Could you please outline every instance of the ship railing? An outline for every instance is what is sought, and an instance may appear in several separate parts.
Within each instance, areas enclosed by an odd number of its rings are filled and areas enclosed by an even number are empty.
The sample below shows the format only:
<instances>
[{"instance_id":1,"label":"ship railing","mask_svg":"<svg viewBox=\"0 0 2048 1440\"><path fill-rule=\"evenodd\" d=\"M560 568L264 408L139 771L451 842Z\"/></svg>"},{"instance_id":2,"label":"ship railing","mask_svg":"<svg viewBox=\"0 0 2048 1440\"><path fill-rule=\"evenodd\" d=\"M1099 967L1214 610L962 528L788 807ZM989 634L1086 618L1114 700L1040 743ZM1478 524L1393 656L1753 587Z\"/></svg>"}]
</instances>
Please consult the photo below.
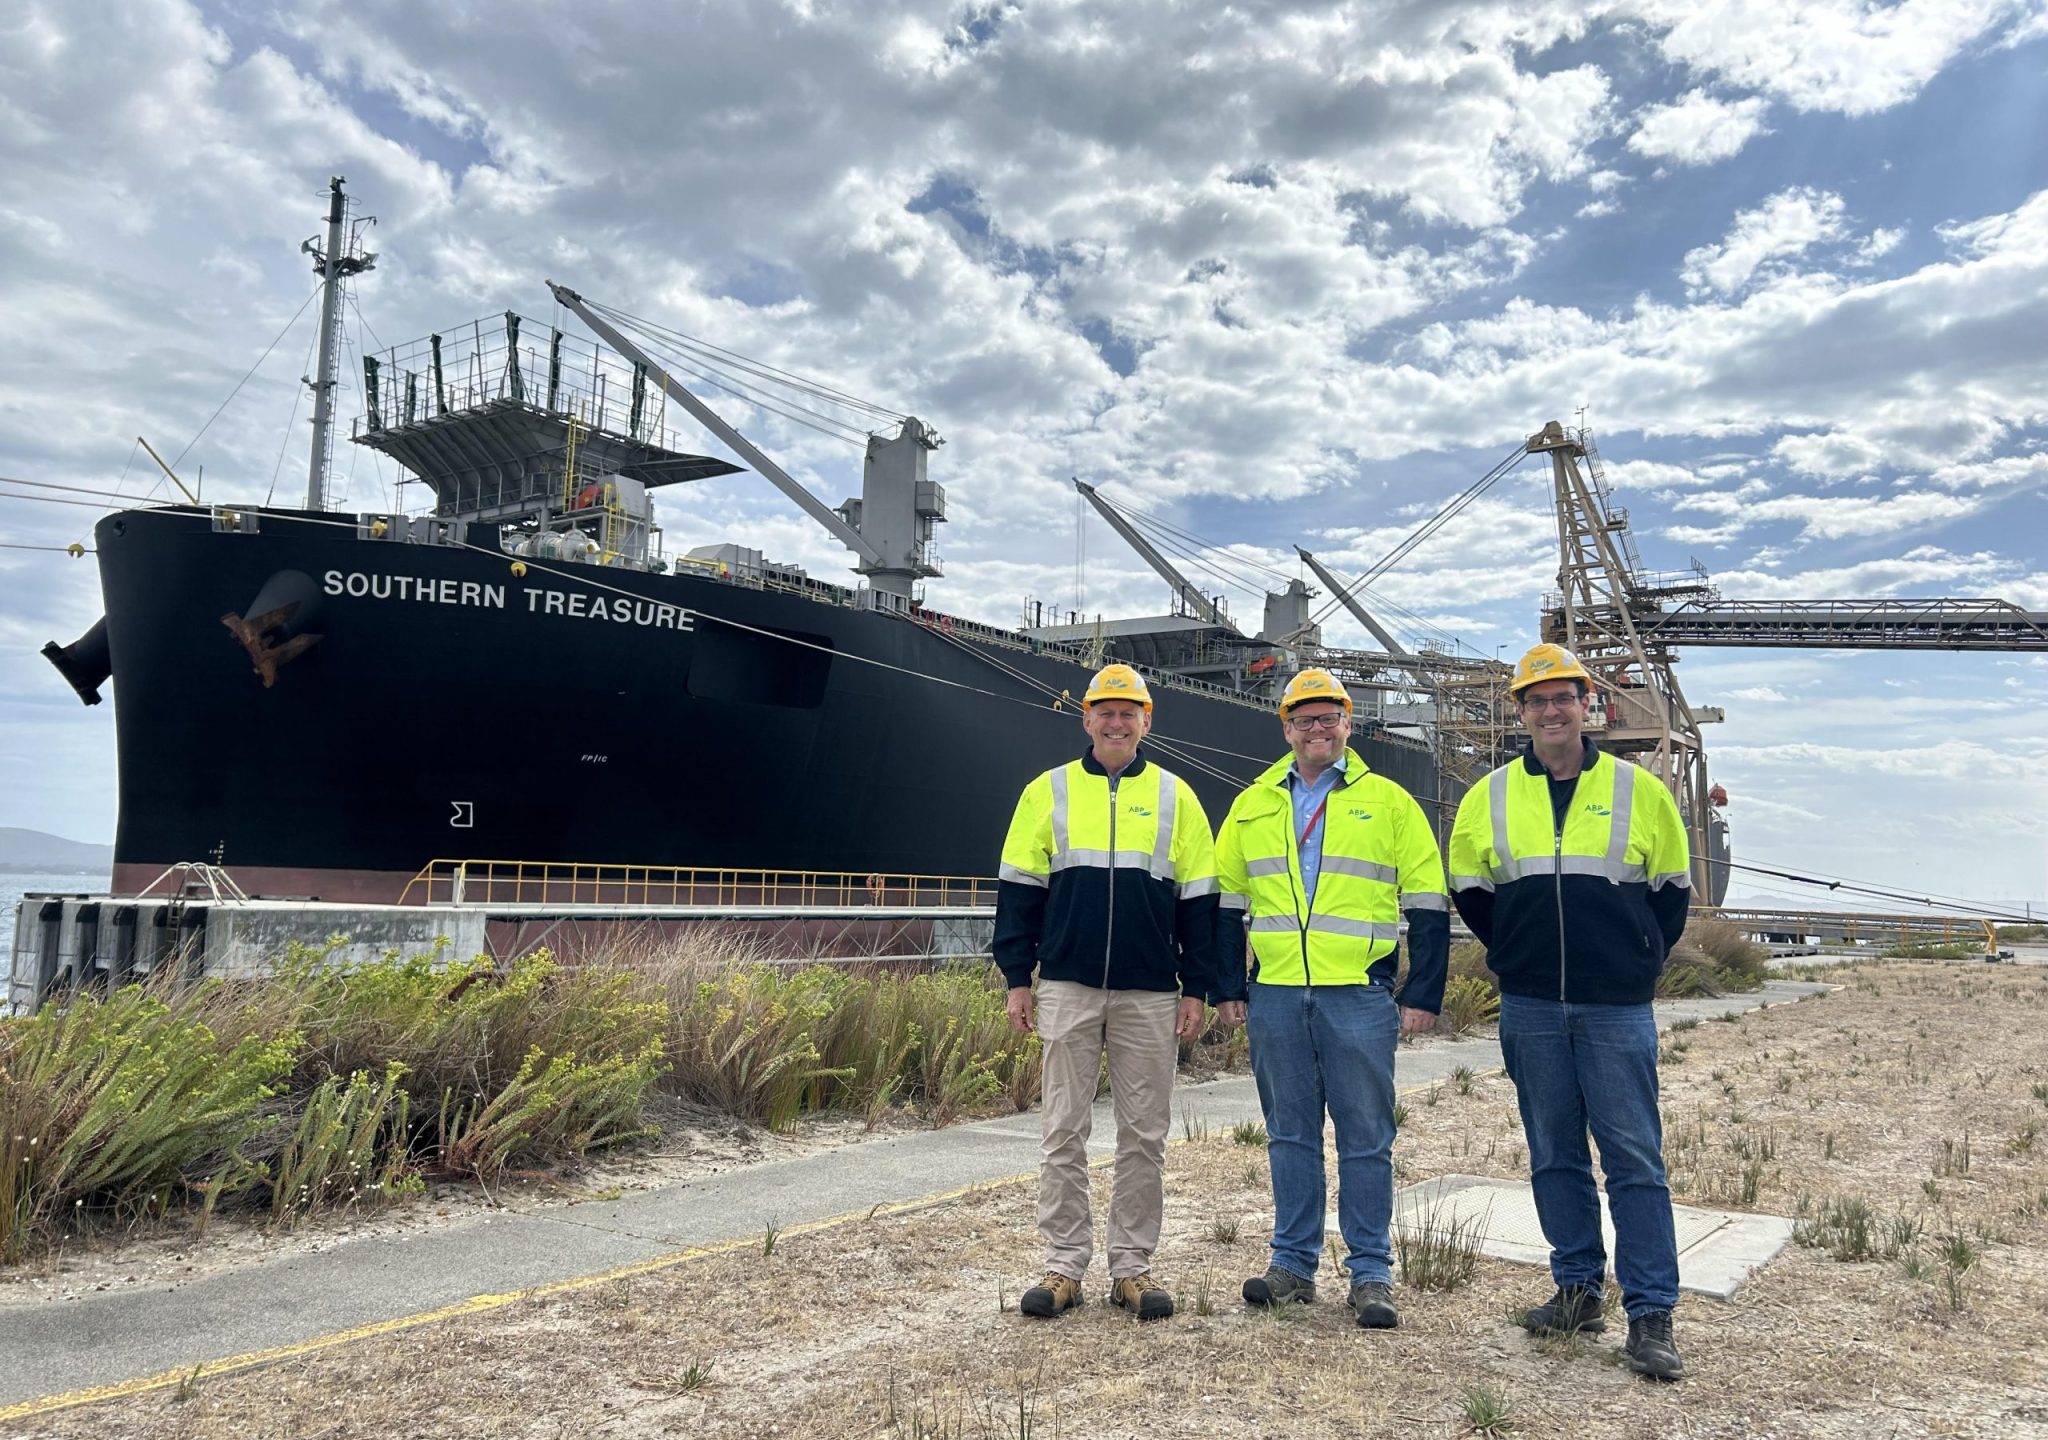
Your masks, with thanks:
<instances>
[{"instance_id":1,"label":"ship railing","mask_svg":"<svg viewBox=\"0 0 2048 1440\"><path fill-rule=\"evenodd\" d=\"M668 426L668 398L660 376L585 338L510 312L402 344L369 357L364 390L375 388L355 431L398 428L507 401L574 418L586 427L672 450L683 449L686 437Z\"/></svg>"},{"instance_id":2,"label":"ship railing","mask_svg":"<svg viewBox=\"0 0 2048 1440\"><path fill-rule=\"evenodd\" d=\"M1979 917L1935 914L1898 914L1695 906L1691 912L1695 917L1723 921L1750 935L1798 935L1840 940L1848 944L1910 947L1921 944L1963 944L1995 954L1998 946L1996 921Z\"/></svg>"},{"instance_id":3,"label":"ship railing","mask_svg":"<svg viewBox=\"0 0 2048 1440\"><path fill-rule=\"evenodd\" d=\"M437 859L421 869L405 887L400 905L471 907L649 909L669 908L843 910L867 908L968 909L993 907L997 882L991 877L940 876L904 874L695 868L596 863Z\"/></svg>"}]
</instances>

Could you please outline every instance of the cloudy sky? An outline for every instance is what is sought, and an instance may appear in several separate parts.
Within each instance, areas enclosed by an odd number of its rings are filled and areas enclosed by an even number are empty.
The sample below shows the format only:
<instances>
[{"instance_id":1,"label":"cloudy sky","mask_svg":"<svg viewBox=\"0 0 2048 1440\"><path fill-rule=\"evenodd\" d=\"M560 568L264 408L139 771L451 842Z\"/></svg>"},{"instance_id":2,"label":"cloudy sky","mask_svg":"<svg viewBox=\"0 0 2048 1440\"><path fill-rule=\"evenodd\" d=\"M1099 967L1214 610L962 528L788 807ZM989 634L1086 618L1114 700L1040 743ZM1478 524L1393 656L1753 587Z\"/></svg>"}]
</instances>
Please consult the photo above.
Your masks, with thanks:
<instances>
[{"instance_id":1,"label":"cloudy sky","mask_svg":"<svg viewBox=\"0 0 2048 1440\"><path fill-rule=\"evenodd\" d=\"M1097 613L1158 613L1167 591L1096 519L1079 525L1071 474L1244 559L1296 574L1295 542L1357 574L1550 418L1590 424L1648 567L1705 566L1727 598L1993 596L2048 610L2048 18L2038 0L1651 0L1304 5L762 3L176 3L172 0L0 0L0 475L147 495L156 484L136 434L178 455L282 330L276 351L179 463L215 495L295 502L304 481L308 271L297 244L320 227L331 172L379 219L349 343L376 349L510 308L551 320L544 279L932 422L948 440L933 463L951 498L934 605L1011 624L1027 598ZM1933 894L2043 906L2048 885L2048 657L1698 650L1680 668L1690 698L1726 708L1709 750L1742 859ZM99 613L91 560L0 548L0 821L100 841L113 834L111 706L83 710L35 652ZM1528 463L1374 586L1397 633L1511 655L1526 644L1557 561L1544 469ZM732 538L836 576L845 553L755 476L662 493L671 547ZM856 489L858 451L727 402L725 410L833 504ZM0 541L19 548L86 538L95 510L1 501ZM338 502L382 509L398 475L343 442ZM1746 876L1737 892L1805 897L1803 886ZM1237 615L1257 619L1257 590L1229 594Z\"/></svg>"}]
</instances>

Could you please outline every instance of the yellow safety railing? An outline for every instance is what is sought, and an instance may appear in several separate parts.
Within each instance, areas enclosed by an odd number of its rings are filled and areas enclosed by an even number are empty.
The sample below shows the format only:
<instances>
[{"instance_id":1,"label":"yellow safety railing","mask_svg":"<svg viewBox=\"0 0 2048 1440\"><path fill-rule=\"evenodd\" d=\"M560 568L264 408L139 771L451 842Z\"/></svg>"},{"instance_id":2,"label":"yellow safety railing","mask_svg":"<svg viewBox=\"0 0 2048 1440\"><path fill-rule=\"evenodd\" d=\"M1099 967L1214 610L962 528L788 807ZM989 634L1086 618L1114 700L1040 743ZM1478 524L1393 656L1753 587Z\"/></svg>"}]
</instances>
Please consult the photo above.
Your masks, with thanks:
<instances>
[{"instance_id":1,"label":"yellow safety railing","mask_svg":"<svg viewBox=\"0 0 2048 1440\"><path fill-rule=\"evenodd\" d=\"M410 905L497 906L542 909L577 907L624 908L706 907L723 909L770 908L808 909L989 907L995 903L996 881L991 877L693 868L617 864L460 859L436 859L420 870L407 885L398 903Z\"/></svg>"}]
</instances>

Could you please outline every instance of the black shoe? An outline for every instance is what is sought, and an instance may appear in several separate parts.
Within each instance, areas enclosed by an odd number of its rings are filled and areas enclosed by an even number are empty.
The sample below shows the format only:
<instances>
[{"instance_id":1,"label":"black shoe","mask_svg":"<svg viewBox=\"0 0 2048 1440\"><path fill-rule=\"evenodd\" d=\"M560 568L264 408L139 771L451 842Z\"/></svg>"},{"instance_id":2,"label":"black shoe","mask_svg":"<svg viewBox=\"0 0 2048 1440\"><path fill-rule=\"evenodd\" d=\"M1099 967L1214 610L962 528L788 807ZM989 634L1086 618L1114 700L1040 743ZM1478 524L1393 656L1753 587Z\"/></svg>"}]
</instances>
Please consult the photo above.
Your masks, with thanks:
<instances>
[{"instance_id":1,"label":"black shoe","mask_svg":"<svg viewBox=\"0 0 2048 1440\"><path fill-rule=\"evenodd\" d=\"M1627 1352L1631 1368L1635 1373L1665 1380L1681 1378L1684 1374L1684 1364L1673 1340L1671 1311L1656 1311L1630 1319Z\"/></svg>"},{"instance_id":2,"label":"black shoe","mask_svg":"<svg viewBox=\"0 0 2048 1440\"><path fill-rule=\"evenodd\" d=\"M1049 1318L1082 1303L1081 1283L1077 1280L1057 1272L1047 1271L1039 1284L1026 1289L1020 1299L1019 1310L1023 1315L1041 1318Z\"/></svg>"},{"instance_id":3,"label":"black shoe","mask_svg":"<svg viewBox=\"0 0 2048 1440\"><path fill-rule=\"evenodd\" d=\"M1349 1302L1356 1315L1356 1323L1360 1328L1389 1329L1398 1327L1398 1313L1392 1298L1390 1285L1379 1282L1361 1282L1351 1288Z\"/></svg>"},{"instance_id":4,"label":"black shoe","mask_svg":"<svg viewBox=\"0 0 2048 1440\"><path fill-rule=\"evenodd\" d=\"M1599 1333L1605 1331L1605 1321L1602 1314L1603 1292L1585 1286L1560 1287L1548 1302L1527 1310L1521 1318L1522 1325L1534 1333Z\"/></svg>"},{"instance_id":5,"label":"black shoe","mask_svg":"<svg viewBox=\"0 0 2048 1440\"><path fill-rule=\"evenodd\" d=\"M1300 1277L1273 1265L1261 1276L1247 1279L1242 1286L1242 1296L1247 1303L1257 1307L1266 1308L1285 1303L1307 1304L1314 1302L1316 1287L1314 1282Z\"/></svg>"},{"instance_id":6,"label":"black shoe","mask_svg":"<svg viewBox=\"0 0 2048 1440\"><path fill-rule=\"evenodd\" d=\"M1130 1311L1141 1321L1154 1321L1172 1316L1175 1308L1171 1293L1155 1282L1148 1271L1140 1274L1113 1280L1110 1296L1111 1305Z\"/></svg>"}]
</instances>

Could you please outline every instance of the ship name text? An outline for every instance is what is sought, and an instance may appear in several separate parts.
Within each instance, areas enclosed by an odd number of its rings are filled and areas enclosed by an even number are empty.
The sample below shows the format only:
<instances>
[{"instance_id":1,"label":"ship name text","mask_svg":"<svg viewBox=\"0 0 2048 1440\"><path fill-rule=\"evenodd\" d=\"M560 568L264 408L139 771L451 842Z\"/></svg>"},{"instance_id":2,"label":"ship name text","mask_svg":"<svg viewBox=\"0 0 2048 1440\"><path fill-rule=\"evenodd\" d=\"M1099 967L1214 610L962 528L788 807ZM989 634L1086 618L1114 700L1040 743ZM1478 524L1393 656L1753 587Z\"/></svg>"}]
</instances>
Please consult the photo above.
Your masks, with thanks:
<instances>
[{"instance_id":1,"label":"ship name text","mask_svg":"<svg viewBox=\"0 0 2048 1440\"><path fill-rule=\"evenodd\" d=\"M322 587L328 596L404 600L502 610L507 608L507 586L500 584L352 571L327 570ZM610 596L540 587L520 588L528 612L676 630L693 630L693 615L683 607L621 595Z\"/></svg>"}]
</instances>

